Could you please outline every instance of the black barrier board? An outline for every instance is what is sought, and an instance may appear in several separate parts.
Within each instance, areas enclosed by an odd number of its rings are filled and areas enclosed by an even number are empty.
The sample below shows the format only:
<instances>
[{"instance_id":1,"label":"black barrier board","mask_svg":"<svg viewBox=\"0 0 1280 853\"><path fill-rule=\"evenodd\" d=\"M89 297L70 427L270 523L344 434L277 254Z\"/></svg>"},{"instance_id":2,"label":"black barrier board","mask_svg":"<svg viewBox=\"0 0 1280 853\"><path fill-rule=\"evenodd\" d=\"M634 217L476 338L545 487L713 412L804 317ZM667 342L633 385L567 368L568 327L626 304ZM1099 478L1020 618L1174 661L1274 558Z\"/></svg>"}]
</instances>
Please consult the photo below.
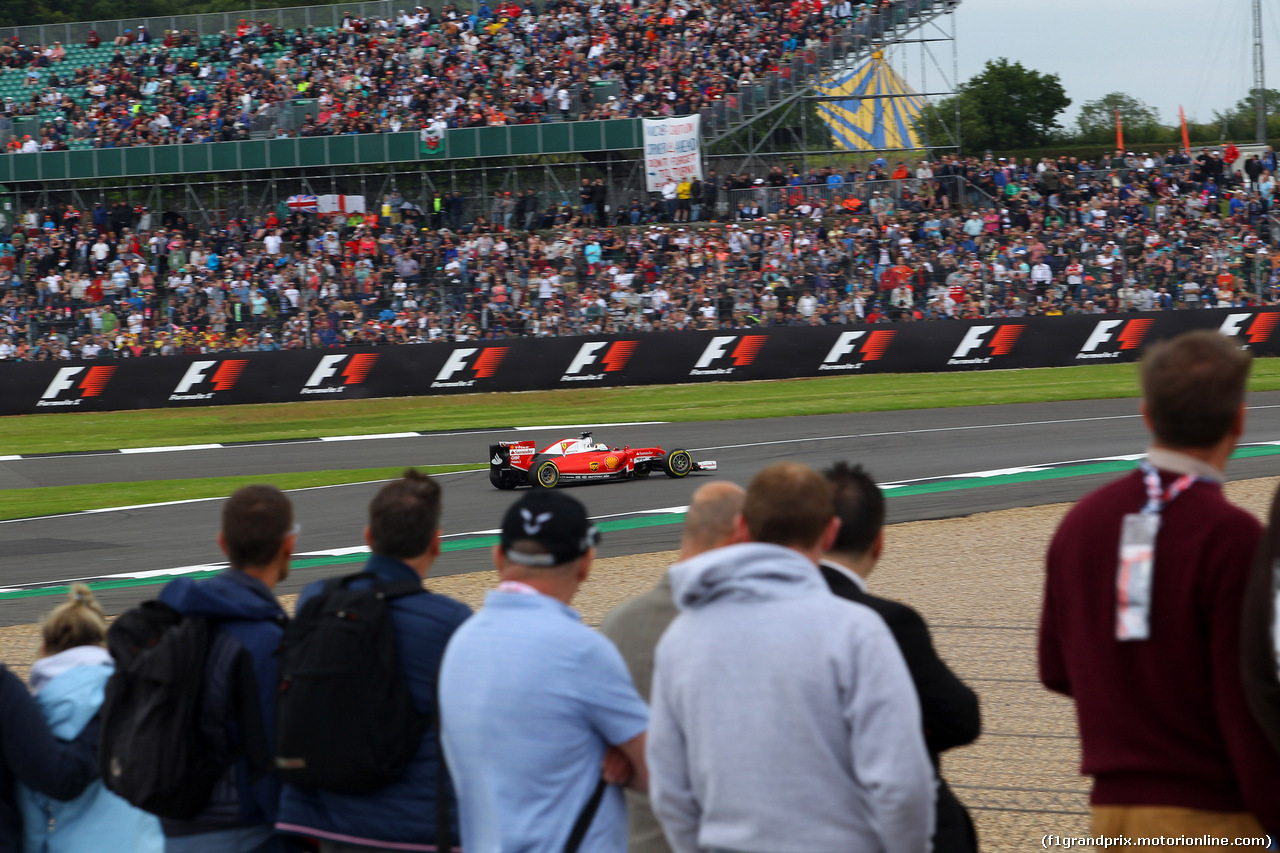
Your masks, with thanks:
<instances>
[{"instance_id":1,"label":"black barrier board","mask_svg":"<svg viewBox=\"0 0 1280 853\"><path fill-rule=\"evenodd\" d=\"M1241 345L1263 356L1280 354L1280 309L1205 309L1167 312L841 326L785 327L703 332L682 331L608 337L523 338L378 347L0 364L0 415L89 411L597 387L775 379L867 374L1029 368L1135 361L1150 343L1193 329L1214 329L1238 339Z\"/></svg>"}]
</instances>

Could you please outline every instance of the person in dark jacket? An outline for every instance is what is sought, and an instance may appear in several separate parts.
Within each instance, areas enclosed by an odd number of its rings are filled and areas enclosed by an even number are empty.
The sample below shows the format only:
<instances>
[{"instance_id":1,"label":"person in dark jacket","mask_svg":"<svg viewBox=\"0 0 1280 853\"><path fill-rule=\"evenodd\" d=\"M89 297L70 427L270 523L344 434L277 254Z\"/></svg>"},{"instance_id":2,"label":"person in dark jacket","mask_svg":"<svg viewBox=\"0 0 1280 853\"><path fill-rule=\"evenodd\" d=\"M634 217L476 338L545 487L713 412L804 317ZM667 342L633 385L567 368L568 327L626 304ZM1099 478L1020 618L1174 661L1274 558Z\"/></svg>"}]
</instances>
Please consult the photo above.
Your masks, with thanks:
<instances>
[{"instance_id":1,"label":"person in dark jacket","mask_svg":"<svg viewBox=\"0 0 1280 853\"><path fill-rule=\"evenodd\" d=\"M98 726L96 720L85 727L74 742L61 742L55 739L38 704L18 677L0 663L0 803L0 853L19 853L23 848L23 836L17 797L17 784L58 800L70 800L77 797L98 778L97 759Z\"/></svg>"},{"instance_id":2,"label":"person in dark jacket","mask_svg":"<svg viewBox=\"0 0 1280 853\"><path fill-rule=\"evenodd\" d=\"M1249 706L1260 729L1276 750L1280 752L1280 616L1276 594L1280 585L1280 490L1278 488L1271 503L1268 526L1259 545L1246 587L1241 624L1242 684Z\"/></svg>"},{"instance_id":3,"label":"person in dark jacket","mask_svg":"<svg viewBox=\"0 0 1280 853\"><path fill-rule=\"evenodd\" d=\"M454 191L448 197L446 203L446 209L448 225L451 230L455 231L459 231L462 226L465 209L465 200L460 191Z\"/></svg>"},{"instance_id":4,"label":"person in dark jacket","mask_svg":"<svg viewBox=\"0 0 1280 853\"><path fill-rule=\"evenodd\" d=\"M595 213L594 224L608 227L613 224L606 209L608 205L608 190L602 178L596 178L591 186L591 198Z\"/></svg>"},{"instance_id":5,"label":"person in dark jacket","mask_svg":"<svg viewBox=\"0 0 1280 853\"><path fill-rule=\"evenodd\" d=\"M240 489L224 503L218 543L229 559L230 569L203 582L181 577L164 587L159 600L186 615L214 619L209 656L206 666L202 718L209 721L209 737L232 750L244 749L246 754L231 764L202 811L190 821L163 820L167 853L277 853L288 849L285 840L273 834L279 799L279 781L269 772L277 674L276 654L287 618L273 590L287 576L296 538L292 507L287 497L272 485L252 485ZM255 707L261 711L261 730L247 734L234 708ZM234 695L230 685L245 683L234 674L250 666L257 696Z\"/></svg>"},{"instance_id":6,"label":"person in dark jacket","mask_svg":"<svg viewBox=\"0 0 1280 853\"><path fill-rule=\"evenodd\" d=\"M440 793L447 797L450 817L447 838L457 839L456 806L441 757L436 719L436 681L447 641L472 612L466 605L447 597L426 591L394 599L391 604L401 672L410 689L417 711L433 720L413 759L400 778L380 790L365 794L348 794L285 785L277 828L282 832L319 839L323 853L375 850L436 851ZM373 553L363 571L375 573L385 583L424 579L440 551L441 489L435 481L411 469L403 477L384 486L371 502L365 539ZM323 587L323 580L306 587L299 600L299 606Z\"/></svg>"},{"instance_id":7,"label":"person in dark jacket","mask_svg":"<svg viewBox=\"0 0 1280 853\"><path fill-rule=\"evenodd\" d=\"M933 647L928 627L922 617L908 605L867 593L866 581L882 554L884 539L885 502L882 490L862 468L839 463L824 473L833 490L836 514L842 521L836 542L820 563L820 571L834 594L871 608L884 619L903 655L919 698L926 746L936 771L942 751L972 743L981 733L979 700L975 693L952 672ZM975 827L966 809L939 774L936 804L936 827L933 842L933 853L972 853L978 849Z\"/></svg>"},{"instance_id":8,"label":"person in dark jacket","mask_svg":"<svg viewBox=\"0 0 1280 853\"><path fill-rule=\"evenodd\" d=\"M518 219L525 231L533 231L539 212L539 198L534 188L528 188L520 199L518 213Z\"/></svg>"}]
</instances>

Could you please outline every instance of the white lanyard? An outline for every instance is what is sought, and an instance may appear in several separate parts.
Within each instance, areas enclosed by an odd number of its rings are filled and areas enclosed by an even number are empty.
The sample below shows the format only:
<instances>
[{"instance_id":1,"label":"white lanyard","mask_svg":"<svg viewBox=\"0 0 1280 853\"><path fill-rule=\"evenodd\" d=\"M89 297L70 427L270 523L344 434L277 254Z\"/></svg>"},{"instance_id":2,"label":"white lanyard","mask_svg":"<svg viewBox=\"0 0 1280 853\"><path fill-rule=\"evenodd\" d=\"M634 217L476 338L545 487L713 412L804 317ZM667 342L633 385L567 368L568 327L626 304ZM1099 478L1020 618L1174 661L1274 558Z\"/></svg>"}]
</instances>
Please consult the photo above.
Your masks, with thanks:
<instances>
[{"instance_id":1,"label":"white lanyard","mask_svg":"<svg viewBox=\"0 0 1280 853\"><path fill-rule=\"evenodd\" d=\"M1161 479L1157 470L1149 461L1144 460L1141 466L1148 499L1142 511L1145 514L1160 514L1165 506L1173 501L1201 478L1196 475L1188 474L1181 476L1166 489L1163 489Z\"/></svg>"},{"instance_id":2,"label":"white lanyard","mask_svg":"<svg viewBox=\"0 0 1280 853\"><path fill-rule=\"evenodd\" d=\"M1163 509L1202 478L1190 474L1181 476L1166 489L1162 485L1158 470L1145 459L1141 467L1148 499L1140 513L1126 514L1123 520L1116 577L1116 638L1122 642L1149 639L1156 538L1161 524Z\"/></svg>"}]
</instances>

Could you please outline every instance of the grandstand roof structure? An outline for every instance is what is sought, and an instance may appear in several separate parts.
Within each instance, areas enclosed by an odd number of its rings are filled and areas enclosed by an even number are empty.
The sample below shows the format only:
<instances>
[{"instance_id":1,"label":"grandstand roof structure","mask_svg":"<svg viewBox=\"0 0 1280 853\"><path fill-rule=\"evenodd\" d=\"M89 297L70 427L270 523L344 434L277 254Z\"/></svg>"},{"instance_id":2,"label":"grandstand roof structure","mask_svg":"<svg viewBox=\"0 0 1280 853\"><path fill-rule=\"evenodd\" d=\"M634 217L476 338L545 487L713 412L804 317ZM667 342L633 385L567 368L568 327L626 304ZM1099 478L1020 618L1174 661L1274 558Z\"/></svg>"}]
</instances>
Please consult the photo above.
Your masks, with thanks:
<instances>
[{"instance_id":1,"label":"grandstand roof structure","mask_svg":"<svg viewBox=\"0 0 1280 853\"><path fill-rule=\"evenodd\" d=\"M825 96L849 96L845 99L822 102L818 106L819 115L830 130L838 148L850 150L916 149L922 147L916 128L916 123L925 105L925 98L914 91L893 69L884 58L882 51L876 50L863 63L853 70L822 82L814 88Z\"/></svg>"}]
</instances>

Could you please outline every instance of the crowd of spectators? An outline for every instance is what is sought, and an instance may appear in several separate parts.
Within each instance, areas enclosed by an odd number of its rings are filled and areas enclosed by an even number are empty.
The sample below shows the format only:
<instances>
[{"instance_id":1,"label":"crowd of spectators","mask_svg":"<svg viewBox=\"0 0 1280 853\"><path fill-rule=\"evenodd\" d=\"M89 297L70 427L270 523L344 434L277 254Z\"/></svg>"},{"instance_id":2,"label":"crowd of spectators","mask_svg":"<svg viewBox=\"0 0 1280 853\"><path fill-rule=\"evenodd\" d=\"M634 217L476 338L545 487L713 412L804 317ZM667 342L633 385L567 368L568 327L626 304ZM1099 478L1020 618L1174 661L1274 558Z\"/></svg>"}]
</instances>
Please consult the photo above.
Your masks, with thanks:
<instances>
[{"instance_id":1,"label":"crowd of spectators","mask_svg":"<svg viewBox=\"0 0 1280 853\"><path fill-rule=\"evenodd\" d=\"M612 194L601 179L585 179L573 202L545 199L532 189L475 200L453 191L415 202L393 192L363 215L274 213L203 232L177 214L99 205L86 215L62 205L23 212L0 244L0 359L32 360L486 339L523 335L539 336L1225 307L1280 302L1280 267L1273 263L1271 218L1276 200L1275 155L1269 149L1235 170L1209 150L1158 156L1119 152L1098 162L945 157L913 166L880 159L864 169L774 167L763 172L671 181L652 197Z\"/></svg>"},{"instance_id":2,"label":"crowd of spectators","mask_svg":"<svg viewBox=\"0 0 1280 853\"><path fill-rule=\"evenodd\" d=\"M95 34L86 46L20 44L15 37L0 49L0 84L6 116L34 115L43 119L38 136L12 137L10 150L31 151L240 140L261 126L281 136L392 132L437 126L462 127L689 114L783 70L796 58L811 57L843 27L864 27L875 10L893 14L901 0L776 0L715 4L705 0L646 0L594 3L577 0L481 0L476 6L442 5L437 12L420 5L389 20L345 15L339 28L283 30L266 21L242 21L234 31L205 36L188 30L152 34L142 25L103 45ZM298 100L315 105L299 127L290 122L258 124L253 120Z\"/></svg>"},{"instance_id":3,"label":"crowd of spectators","mask_svg":"<svg viewBox=\"0 0 1280 853\"><path fill-rule=\"evenodd\" d=\"M583 503L564 491L533 489L504 509L492 554L497 582L478 611L423 586L441 552L442 486L414 469L382 485L368 506L364 570L308 584L290 618L277 595L290 570L299 531L291 499L273 485L246 485L224 502L218 542L230 565L209 579L179 578L110 627L88 588L79 583L46 622L30 688L0 666L0 851L81 849L96 843L146 853L366 853L382 850L587 850L608 853L760 853L782 850L978 853L979 841L967 809L941 776L939 754L980 737L980 697L937 655L925 620L907 604L877 596L868 587L885 548L885 493L864 469L841 462L822 473L784 460L759 469L745 489L729 481L706 482L690 498L677 559L653 588L613 609L595 632L572 606L591 574L601 535ZM1221 493L1225 469L1243 433L1251 355L1217 332L1201 330L1156 345L1142 365L1143 405L1154 443L1138 467L1085 497L1065 516L1048 552L1039 644L1039 679L1077 707L1094 836L1149 849L1180 843L1201 851L1265 845L1280 823L1280 660L1274 590L1280 492L1273 501L1270 532ZM156 751L187 725L198 727L183 753ZM169 770L198 766L206 777Z\"/></svg>"}]
</instances>

